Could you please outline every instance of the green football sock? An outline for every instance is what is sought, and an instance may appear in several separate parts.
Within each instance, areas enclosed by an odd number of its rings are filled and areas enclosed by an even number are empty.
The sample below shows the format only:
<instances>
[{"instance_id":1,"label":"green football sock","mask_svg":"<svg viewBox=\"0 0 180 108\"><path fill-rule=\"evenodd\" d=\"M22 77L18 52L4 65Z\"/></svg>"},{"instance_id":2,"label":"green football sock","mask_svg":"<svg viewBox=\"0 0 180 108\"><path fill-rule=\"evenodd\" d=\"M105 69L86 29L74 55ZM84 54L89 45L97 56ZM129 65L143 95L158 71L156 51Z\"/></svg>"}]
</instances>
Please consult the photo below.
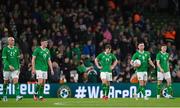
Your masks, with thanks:
<instances>
[{"instance_id":1,"label":"green football sock","mask_svg":"<svg viewBox=\"0 0 180 108\"><path fill-rule=\"evenodd\" d=\"M40 87L40 84L36 84L35 87L35 92L37 95Z\"/></svg>"},{"instance_id":2,"label":"green football sock","mask_svg":"<svg viewBox=\"0 0 180 108\"><path fill-rule=\"evenodd\" d=\"M19 83L14 84L15 86L15 95L18 96L20 95L20 92Z\"/></svg>"},{"instance_id":3,"label":"green football sock","mask_svg":"<svg viewBox=\"0 0 180 108\"><path fill-rule=\"evenodd\" d=\"M140 91L141 93L141 86L139 84L138 89L136 93L137 95Z\"/></svg>"},{"instance_id":4,"label":"green football sock","mask_svg":"<svg viewBox=\"0 0 180 108\"><path fill-rule=\"evenodd\" d=\"M145 95L145 86L141 86L141 91L143 95L144 97Z\"/></svg>"},{"instance_id":5,"label":"green football sock","mask_svg":"<svg viewBox=\"0 0 180 108\"><path fill-rule=\"evenodd\" d=\"M3 84L3 96L7 96L7 88L8 84Z\"/></svg>"},{"instance_id":6,"label":"green football sock","mask_svg":"<svg viewBox=\"0 0 180 108\"><path fill-rule=\"evenodd\" d=\"M103 96L105 96L106 90L106 84L102 84Z\"/></svg>"},{"instance_id":7,"label":"green football sock","mask_svg":"<svg viewBox=\"0 0 180 108\"><path fill-rule=\"evenodd\" d=\"M162 87L161 89L161 84L157 85L157 95L160 95L161 91Z\"/></svg>"},{"instance_id":8,"label":"green football sock","mask_svg":"<svg viewBox=\"0 0 180 108\"><path fill-rule=\"evenodd\" d=\"M168 92L168 94L172 95L173 92L172 87L170 84L167 88Z\"/></svg>"},{"instance_id":9,"label":"green football sock","mask_svg":"<svg viewBox=\"0 0 180 108\"><path fill-rule=\"evenodd\" d=\"M39 96L42 96L43 98L44 86L45 85L41 85L39 91Z\"/></svg>"},{"instance_id":10,"label":"green football sock","mask_svg":"<svg viewBox=\"0 0 180 108\"><path fill-rule=\"evenodd\" d=\"M109 90L110 86L108 85L106 85L106 92L105 96L108 96L109 92Z\"/></svg>"}]
</instances>

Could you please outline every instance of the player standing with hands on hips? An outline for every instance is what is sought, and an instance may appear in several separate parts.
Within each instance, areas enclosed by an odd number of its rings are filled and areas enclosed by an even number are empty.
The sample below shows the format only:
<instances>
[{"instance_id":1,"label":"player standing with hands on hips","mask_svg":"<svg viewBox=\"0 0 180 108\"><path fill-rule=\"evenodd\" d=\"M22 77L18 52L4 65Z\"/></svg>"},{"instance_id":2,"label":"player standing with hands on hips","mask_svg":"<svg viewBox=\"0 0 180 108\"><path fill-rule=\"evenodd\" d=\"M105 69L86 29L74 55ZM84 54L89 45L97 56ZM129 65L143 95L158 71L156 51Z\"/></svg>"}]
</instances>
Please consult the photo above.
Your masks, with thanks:
<instances>
[{"instance_id":1,"label":"player standing with hands on hips","mask_svg":"<svg viewBox=\"0 0 180 108\"><path fill-rule=\"evenodd\" d=\"M144 51L144 49L145 47L143 42L140 42L138 45L138 50L132 57L132 59L130 63L130 64L137 70L135 71L139 82L139 86L137 92L133 94L136 99L138 99L137 94L141 92L143 95L145 100L148 100L147 96L145 94L145 87L147 82L148 76L147 72L149 65L150 64L154 69L155 67L155 66L152 61L150 55L151 54L147 51ZM136 60L138 59L139 61L140 59L141 65L137 64L134 63L135 59Z\"/></svg>"},{"instance_id":2,"label":"player standing with hands on hips","mask_svg":"<svg viewBox=\"0 0 180 108\"><path fill-rule=\"evenodd\" d=\"M111 47L108 43L105 47L105 51L99 54L95 59L95 63L98 68L99 68L101 73L100 72L100 77L102 82L103 98L105 100L109 99L108 98L109 91L110 85L110 81L112 81L112 71L115 67L117 64L117 59L114 54L111 53Z\"/></svg>"},{"instance_id":3,"label":"player standing with hands on hips","mask_svg":"<svg viewBox=\"0 0 180 108\"><path fill-rule=\"evenodd\" d=\"M160 98L161 88L162 90L161 85L164 78L167 82L167 88L168 94L168 98L173 98L172 95L171 96L173 90L172 89L171 80L171 76L169 66L169 58L170 60L169 54L165 51L167 51L167 47L165 44L161 46L161 51L157 54L156 58L157 68L158 66L157 71L157 81L158 79L157 88L157 99L159 99Z\"/></svg>"},{"instance_id":4,"label":"player standing with hands on hips","mask_svg":"<svg viewBox=\"0 0 180 108\"><path fill-rule=\"evenodd\" d=\"M19 49L15 46L14 47L15 41L16 40L12 37L9 37L8 40L8 46L5 46L3 49L2 53L3 65L4 65L3 70L3 76L4 80L3 89L3 101L8 101L7 96L7 87L9 82L11 82L8 80L12 79L13 84L15 85L15 89L16 101L18 101L22 99L23 97L24 96L20 96L19 83L18 84L19 76L20 70L19 72L20 66L20 53Z\"/></svg>"},{"instance_id":5,"label":"player standing with hands on hips","mask_svg":"<svg viewBox=\"0 0 180 108\"><path fill-rule=\"evenodd\" d=\"M36 78L38 81L38 82L35 88L34 99L36 102L38 99L38 97L40 101L44 101L45 100L43 96L44 86L45 85L48 73L47 74L48 69L48 65L49 65L52 76L54 73L52 66L52 64L50 56L50 51L47 49L48 41L46 38L42 38L41 41L41 46L36 48L35 49L32 55L32 74L36 74Z\"/></svg>"}]
</instances>

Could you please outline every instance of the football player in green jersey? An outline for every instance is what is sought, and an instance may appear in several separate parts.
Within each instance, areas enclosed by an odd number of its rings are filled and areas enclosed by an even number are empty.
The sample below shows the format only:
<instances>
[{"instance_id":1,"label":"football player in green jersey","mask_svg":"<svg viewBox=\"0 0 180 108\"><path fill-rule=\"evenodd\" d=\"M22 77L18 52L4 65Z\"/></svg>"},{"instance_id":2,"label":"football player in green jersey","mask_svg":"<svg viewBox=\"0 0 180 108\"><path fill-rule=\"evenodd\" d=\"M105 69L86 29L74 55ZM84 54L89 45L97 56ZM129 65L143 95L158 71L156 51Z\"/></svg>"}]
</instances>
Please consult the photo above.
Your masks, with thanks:
<instances>
[{"instance_id":1,"label":"football player in green jersey","mask_svg":"<svg viewBox=\"0 0 180 108\"><path fill-rule=\"evenodd\" d=\"M147 96L145 94L145 87L147 82L148 76L147 72L149 65L150 64L154 69L155 67L155 66L152 61L150 55L151 54L147 51L144 51L144 47L145 47L143 42L140 42L138 45L138 50L132 57L132 59L130 63L136 70L137 71L135 71L139 82L139 86L137 92L133 94L136 99L138 99L137 94L141 92L143 95L145 100L148 100ZM141 61L141 64L136 64L133 62L137 59Z\"/></svg>"},{"instance_id":2,"label":"football player in green jersey","mask_svg":"<svg viewBox=\"0 0 180 108\"><path fill-rule=\"evenodd\" d=\"M101 73L100 72L100 77L102 82L103 98L105 100L109 99L108 98L109 91L110 85L110 81L112 81L112 71L115 67L117 63L117 59L115 55L111 53L111 47L108 43L105 47L105 51L99 54L95 59L95 63L98 68L99 68Z\"/></svg>"},{"instance_id":3,"label":"football player in green jersey","mask_svg":"<svg viewBox=\"0 0 180 108\"><path fill-rule=\"evenodd\" d=\"M20 96L19 84L18 83L19 76L20 70L19 72L20 64L20 53L19 49L15 46L14 47L15 39L13 37L9 37L8 40L8 46L5 46L3 49L2 53L3 65L4 65L3 70L3 76L4 80L3 89L3 101L8 101L7 96L7 87L9 82L11 82L8 80L12 79L12 81L15 86L16 101L18 101L22 99L23 97L24 96Z\"/></svg>"},{"instance_id":4,"label":"football player in green jersey","mask_svg":"<svg viewBox=\"0 0 180 108\"><path fill-rule=\"evenodd\" d=\"M50 56L50 51L46 48L48 44L48 42L46 38L42 38L41 41L41 46L36 48L35 49L32 55L32 74L36 74L36 78L38 81L37 86L36 84L35 90L34 97L33 97L36 102L38 99L38 97L40 101L44 101L45 100L43 96L44 86L47 78L48 72L47 74L48 69L48 65L49 65L51 72L52 76L54 74L53 67L52 69L52 64Z\"/></svg>"},{"instance_id":5,"label":"football player in green jersey","mask_svg":"<svg viewBox=\"0 0 180 108\"><path fill-rule=\"evenodd\" d=\"M164 78L167 82L168 98L173 98L172 95L171 96L173 89L172 91L171 80L171 76L169 66L169 58L170 60L169 54L165 51L167 50L167 46L165 44L161 46L161 51L157 54L156 58L157 68L157 81L158 79L157 88L157 99L161 98L160 97L160 96L162 85L161 85Z\"/></svg>"}]
</instances>

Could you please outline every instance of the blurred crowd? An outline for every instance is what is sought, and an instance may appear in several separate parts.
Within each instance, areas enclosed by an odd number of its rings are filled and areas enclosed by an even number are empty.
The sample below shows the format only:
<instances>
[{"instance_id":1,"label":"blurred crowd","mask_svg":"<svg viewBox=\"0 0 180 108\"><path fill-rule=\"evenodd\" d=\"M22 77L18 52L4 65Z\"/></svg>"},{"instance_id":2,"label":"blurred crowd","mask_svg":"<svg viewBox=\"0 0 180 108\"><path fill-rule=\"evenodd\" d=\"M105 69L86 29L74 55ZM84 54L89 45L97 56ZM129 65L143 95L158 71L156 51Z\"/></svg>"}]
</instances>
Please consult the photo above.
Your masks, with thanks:
<instances>
[{"instance_id":1,"label":"blurred crowd","mask_svg":"<svg viewBox=\"0 0 180 108\"><path fill-rule=\"evenodd\" d=\"M49 43L48 47L50 51L55 74L52 76L49 72L48 82L53 83L77 82L86 83L93 83L100 82L99 75L99 71L94 64L94 59L104 48L104 44L108 43L112 44L113 52L116 56L118 60L118 64L113 71L113 82L129 82L129 80L134 71L130 64L132 54L136 51L138 41L144 41L146 48L144 49L150 51L152 60L155 62L156 55L159 50L161 44L167 43L168 47L168 51L172 59L170 62L171 73L174 81L180 81L180 51L176 47L175 40L176 34L176 24L172 22L171 23L167 22L161 29L155 29L151 20L143 14L144 8L147 7L151 12L155 10L153 6L155 5L154 0L133 0L134 2L130 0L1 0L0 9L0 44L1 42L0 50L2 51L3 46L6 45L8 36L15 36L16 44L21 50L21 54L20 83L26 83L32 80L31 75L31 61L32 53L35 47L39 46L40 37L46 37L49 39ZM150 68L148 72L149 74L149 81L156 81L156 71ZM1 62L0 82L2 82L2 59Z\"/></svg>"}]
</instances>

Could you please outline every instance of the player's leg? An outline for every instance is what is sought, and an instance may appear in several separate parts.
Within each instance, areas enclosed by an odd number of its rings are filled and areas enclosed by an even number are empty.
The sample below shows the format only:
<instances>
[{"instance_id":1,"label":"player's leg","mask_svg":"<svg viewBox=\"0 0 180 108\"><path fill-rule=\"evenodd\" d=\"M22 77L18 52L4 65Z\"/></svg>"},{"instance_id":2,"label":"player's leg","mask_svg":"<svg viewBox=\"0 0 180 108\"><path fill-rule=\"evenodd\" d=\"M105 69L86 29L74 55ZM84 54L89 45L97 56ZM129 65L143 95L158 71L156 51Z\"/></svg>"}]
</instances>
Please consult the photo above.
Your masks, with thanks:
<instances>
[{"instance_id":1,"label":"player's leg","mask_svg":"<svg viewBox=\"0 0 180 108\"><path fill-rule=\"evenodd\" d=\"M163 73L162 72L158 72L157 75L157 81L158 79L157 84L157 99L161 98L160 97L162 86L162 81L164 77Z\"/></svg>"},{"instance_id":2,"label":"player's leg","mask_svg":"<svg viewBox=\"0 0 180 108\"><path fill-rule=\"evenodd\" d=\"M141 91L143 95L145 100L148 100L148 98L145 93L146 87L147 82L148 78L147 72L143 72L143 77L144 83L142 87L141 86L142 90Z\"/></svg>"},{"instance_id":3,"label":"player's leg","mask_svg":"<svg viewBox=\"0 0 180 108\"><path fill-rule=\"evenodd\" d=\"M109 92L110 86L110 81L112 81L112 73L107 72L106 74L107 78L106 87L106 92L105 96L106 94L106 99L108 99Z\"/></svg>"},{"instance_id":4,"label":"player's leg","mask_svg":"<svg viewBox=\"0 0 180 108\"><path fill-rule=\"evenodd\" d=\"M162 80L158 80L157 83L157 99L159 99L161 94L162 86Z\"/></svg>"},{"instance_id":5,"label":"player's leg","mask_svg":"<svg viewBox=\"0 0 180 108\"><path fill-rule=\"evenodd\" d=\"M34 101L37 101L38 99L40 88L43 78L42 80L42 72L40 70L36 70L36 78L38 82L37 83L35 86L35 91L34 89L35 92L33 96Z\"/></svg>"},{"instance_id":6,"label":"player's leg","mask_svg":"<svg viewBox=\"0 0 180 108\"><path fill-rule=\"evenodd\" d=\"M167 88L169 96L169 98L172 98L173 91L172 87L172 83L171 79L170 72L166 72L168 73L163 73L165 74L165 78L167 82Z\"/></svg>"},{"instance_id":7,"label":"player's leg","mask_svg":"<svg viewBox=\"0 0 180 108\"><path fill-rule=\"evenodd\" d=\"M24 96L20 96L20 89L18 81L19 79L19 71L13 71L11 75L11 76L13 80L13 84L15 85L15 89L16 101L18 101L22 99L23 97Z\"/></svg>"},{"instance_id":8,"label":"player's leg","mask_svg":"<svg viewBox=\"0 0 180 108\"><path fill-rule=\"evenodd\" d=\"M47 76L47 72L42 72L42 80L40 84L39 93L39 98L41 101L45 101L44 96L43 98L44 92L43 94L44 90L44 86L46 82Z\"/></svg>"},{"instance_id":9,"label":"player's leg","mask_svg":"<svg viewBox=\"0 0 180 108\"><path fill-rule=\"evenodd\" d=\"M137 91L134 95L140 94L138 93L142 92L142 87L144 86L144 82L143 78L144 80L142 72L137 72L138 82L139 80L139 85ZM137 96L135 96L135 97L136 97Z\"/></svg>"},{"instance_id":10,"label":"player's leg","mask_svg":"<svg viewBox=\"0 0 180 108\"><path fill-rule=\"evenodd\" d=\"M135 95L134 93L134 97L137 99L138 99L137 94L139 94L141 92L143 95L145 100L148 100L147 96L145 94L145 87L147 80L147 72L137 72L137 76L139 81L139 86L137 91Z\"/></svg>"},{"instance_id":11,"label":"player's leg","mask_svg":"<svg viewBox=\"0 0 180 108\"><path fill-rule=\"evenodd\" d=\"M35 87L34 100L37 101L38 100L38 96L39 98L41 94L41 89L42 87L41 86L43 82L43 79L41 78L37 78L38 81Z\"/></svg>"},{"instance_id":12,"label":"player's leg","mask_svg":"<svg viewBox=\"0 0 180 108\"><path fill-rule=\"evenodd\" d=\"M7 96L7 87L9 82L10 74L12 73L5 71L3 71L3 77L4 81L3 86L3 101L8 101Z\"/></svg>"},{"instance_id":13,"label":"player's leg","mask_svg":"<svg viewBox=\"0 0 180 108\"><path fill-rule=\"evenodd\" d=\"M39 99L42 101L44 101L44 95L43 97L44 93L43 94L44 90L44 86L46 81L47 80L43 79L41 85L40 83L39 94Z\"/></svg>"},{"instance_id":14,"label":"player's leg","mask_svg":"<svg viewBox=\"0 0 180 108\"><path fill-rule=\"evenodd\" d=\"M107 86L106 88L107 83L106 74L105 72L101 72L100 75L100 76L102 82L102 86L101 84L102 88L101 86L103 93L103 100L106 96L106 90Z\"/></svg>"},{"instance_id":15,"label":"player's leg","mask_svg":"<svg viewBox=\"0 0 180 108\"><path fill-rule=\"evenodd\" d=\"M133 97L137 100L138 100L138 95L141 91L142 93L142 88L144 84L144 81L142 80L138 80L139 84L136 92L133 93Z\"/></svg>"}]
</instances>

